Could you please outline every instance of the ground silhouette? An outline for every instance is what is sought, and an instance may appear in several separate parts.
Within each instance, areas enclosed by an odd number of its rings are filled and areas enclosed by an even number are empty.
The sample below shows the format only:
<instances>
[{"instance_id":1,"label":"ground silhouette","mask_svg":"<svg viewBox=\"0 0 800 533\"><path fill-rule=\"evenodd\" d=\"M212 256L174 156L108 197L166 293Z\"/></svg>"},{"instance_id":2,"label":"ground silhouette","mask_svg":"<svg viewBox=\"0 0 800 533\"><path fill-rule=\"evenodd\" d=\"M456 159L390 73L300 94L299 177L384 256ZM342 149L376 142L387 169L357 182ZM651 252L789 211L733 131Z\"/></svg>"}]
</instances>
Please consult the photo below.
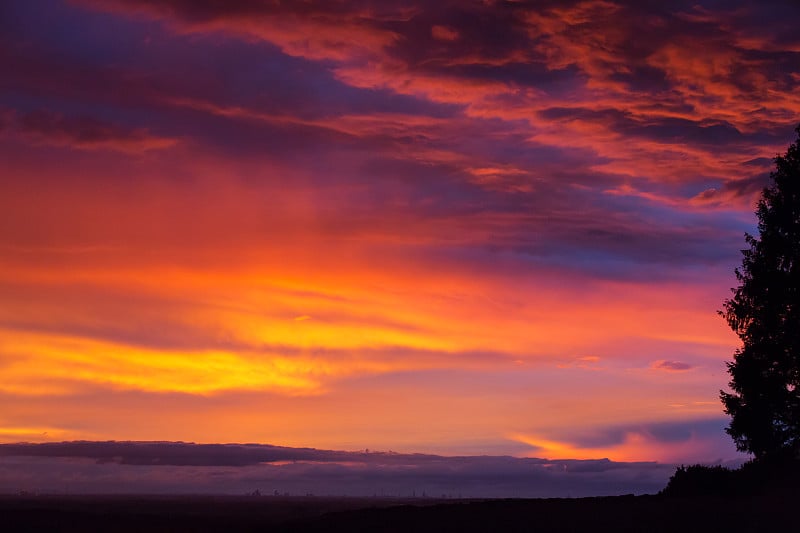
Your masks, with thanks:
<instances>
[{"instance_id":1,"label":"ground silhouette","mask_svg":"<svg viewBox=\"0 0 800 533\"><path fill-rule=\"evenodd\" d=\"M9 496L0 498L0 513L4 532L95 532L104 531L129 532L290 531L298 533L332 531L365 532L567 532L590 531L639 532L695 531L756 532L783 529L789 531L796 523L796 502L800 493L780 490L742 497L713 495L675 496L655 495L564 499L456 500L399 500L364 498L187 497Z\"/></svg>"}]
</instances>

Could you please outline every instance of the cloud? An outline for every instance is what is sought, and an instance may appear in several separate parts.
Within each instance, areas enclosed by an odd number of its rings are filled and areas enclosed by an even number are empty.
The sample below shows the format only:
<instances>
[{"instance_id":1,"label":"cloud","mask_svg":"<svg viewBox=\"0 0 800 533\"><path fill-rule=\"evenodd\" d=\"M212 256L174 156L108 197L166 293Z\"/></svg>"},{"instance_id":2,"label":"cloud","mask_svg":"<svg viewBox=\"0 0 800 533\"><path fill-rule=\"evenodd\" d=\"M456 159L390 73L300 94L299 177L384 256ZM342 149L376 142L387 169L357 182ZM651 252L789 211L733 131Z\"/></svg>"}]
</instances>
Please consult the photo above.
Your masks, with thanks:
<instances>
[{"instance_id":1,"label":"cloud","mask_svg":"<svg viewBox=\"0 0 800 533\"><path fill-rule=\"evenodd\" d=\"M674 421L648 422L589 426L580 428L564 428L549 432L549 436L524 434L514 435L515 439L533 446L537 455L553 458L575 457L579 458L608 457L616 461L636 461L646 457L658 457L665 462L743 461L747 456L735 452L729 438L725 433L726 419L715 417Z\"/></svg>"},{"instance_id":2,"label":"cloud","mask_svg":"<svg viewBox=\"0 0 800 533\"><path fill-rule=\"evenodd\" d=\"M111 150L128 153L139 153L147 151L169 148L178 143L177 139L157 136L150 133L147 128L132 128L104 121L88 116L65 116L60 113L44 110L40 110L19 114L10 113L10 123L4 128L29 139L36 143L73 148L83 150Z\"/></svg>"},{"instance_id":3,"label":"cloud","mask_svg":"<svg viewBox=\"0 0 800 533\"><path fill-rule=\"evenodd\" d=\"M458 31L453 29L446 26L439 25L435 25L431 27L431 34L433 37L435 39L443 41L454 41L458 40L459 36Z\"/></svg>"},{"instance_id":4,"label":"cloud","mask_svg":"<svg viewBox=\"0 0 800 533\"><path fill-rule=\"evenodd\" d=\"M589 355L587 356L581 356L570 361L557 364L558 368L577 368L597 370L601 370L603 368L597 364L601 361L601 357Z\"/></svg>"},{"instance_id":5,"label":"cloud","mask_svg":"<svg viewBox=\"0 0 800 533\"><path fill-rule=\"evenodd\" d=\"M680 372L689 370L694 367L690 364L678 361L664 360L660 360L653 363L652 367L659 370L663 370L673 372Z\"/></svg>"},{"instance_id":6,"label":"cloud","mask_svg":"<svg viewBox=\"0 0 800 533\"><path fill-rule=\"evenodd\" d=\"M398 144L411 142L421 163L430 165L433 154L443 153L441 146L452 141L439 131L421 131L413 116L426 104L428 112L448 103L458 108L467 105L467 118L450 111L460 132L466 128L487 140L496 136L473 118L502 119L521 136L545 146L536 161L522 160L507 162L507 154L497 154L504 143L475 143L484 146L480 158L468 157L471 146L448 147L464 178L493 191L533 194L541 187L554 187L547 162L566 146L596 151L598 160L577 169L564 184L576 184L577 176L585 176L581 181L612 179L618 186L622 176L634 176L662 182L663 193L652 198L664 198L676 205L700 205L690 200L708 186L687 195L666 184L675 181L725 181L739 162L709 157L709 142L722 151L735 133L754 130L728 118L710 117L680 102L665 102L653 109L649 91L623 86L604 91L578 92L597 108L556 118L547 113L554 109L568 110L576 106L575 97L565 100L561 95L586 82L574 70L579 64L557 69L541 57L521 57L506 63L496 63L526 48L532 37L522 30L527 27L524 6L502 9L466 8L451 17L455 29L485 28L480 17L496 16L498 29L507 25L507 31L478 38L479 32L470 33L479 56L464 47L447 53L453 57L419 62L414 58L426 49L414 50L414 36L443 14L421 8L388 7L389 13L362 13L359 8L341 4L335 9L310 3L301 10L271 6L241 6L233 12L175 2L160 6L138 7L122 3L135 12L200 28L216 20L236 36L241 17L263 16L302 22L306 19L333 26L338 19L358 19L363 26L381 28L388 24L397 35L406 36L390 46L371 49L377 63L365 63L361 56L334 59L338 81L331 78L331 70L303 60L315 58L301 55L291 61L274 59L276 72L292 72L291 76L273 76L268 98L254 98L244 85L259 86L257 75L237 83L245 75L232 73L230 87L237 87L237 106L225 101L232 97L220 88L198 98L201 87L216 87L212 79L197 79L198 70L180 72L183 82L163 68L146 86L136 87L142 75L135 71L99 71L97 77L111 83L127 84L125 94L146 95L144 100L162 98L161 104L186 107L188 102L203 103L193 109L239 122L269 118L260 128L220 123L192 129L193 135L214 131L209 142L242 148L250 146L252 151L285 151L291 147L328 146L353 140L320 131L323 122L297 118L320 104L333 116L326 123L334 128L349 116L348 109L363 101L390 102L389 95L408 98L397 104L413 112L397 117L397 123L406 126L391 133L361 130L361 141L384 154L396 149ZM535 12L543 39L558 39L558 27L587 40L586 27L596 27L601 33L625 14L656 28L672 28L692 34L680 17L648 13L603 2L546 6ZM656 78L654 71L628 48L628 40L622 39L610 48L615 64L639 63L633 77ZM500 162L529 174L523 179L472 179L469 169L498 168ZM730 157L756 146L754 137L727 148ZM519 87L539 87L561 79L553 91L519 91ZM647 35L655 51L669 32ZM602 69L590 72L594 81L611 76ZM437 145L437 150L419 151L421 141ZM550 132L538 115L559 124ZM704 207L723 207L724 202L703 202ZM772 136L767 142L777 147L784 140ZM624 141L632 136L648 141L633 144ZM265 35L264 42L279 42L281 37ZM323 85L328 90L309 93L309 88ZM86 80L71 80L70 86L82 86ZM122 92L110 88L102 98ZM384 155L383 166L397 163ZM238 72L259 72L257 68L242 68ZM585 49L575 57L592 57ZM588 42L589 53L600 45ZM344 95L333 103L328 95ZM378 76L374 83L362 76ZM626 24L622 33L634 31ZM326 45L335 50L335 39ZM269 137L270 143L254 141ZM116 73L120 81L110 81Z\"/></svg>"},{"instance_id":7,"label":"cloud","mask_svg":"<svg viewBox=\"0 0 800 533\"><path fill-rule=\"evenodd\" d=\"M464 436L476 426L456 416L466 403L487 434L525 428L525 434L580 450L581 442L526 426L528 406L541 405L539 420L615 413L626 421L654 413L665 419L690 411L724 384L724 364L737 341L713 314L732 283L743 231L753 231L752 201L766 182L773 155L784 149L799 114L796 6L786 2L672 2L668 5L604 1L488 2L215 2L121 1L48 2L46 18L37 2L8 3L0 20L0 123L4 172L0 174L0 332L6 405L16 405L5 425L35 436L43 431L114 436L130 431L115 419L119 400L149 439L159 431L212 437L215 429L193 414L251 393L270 410L236 403L238 416L216 416L237 434L286 427L280 438L336 440L391 419L419 443L421 427ZM649 428L625 427L617 450L668 453ZM386 390L372 389L368 407L347 386L387 383ZM551 382L514 390L517 400L506 398L513 379L540 380L546 375ZM482 405L459 394L452 381L482 392ZM144 400L163 416L153 421L136 409ZM592 401L576 407L573 397L590 387ZM685 389L674 389L679 365L705 370L679 373ZM603 362L574 358L590 352ZM652 363L655 353L674 359ZM483 382L456 377L459 370ZM603 368L604 383L590 367Z\"/></svg>"},{"instance_id":8,"label":"cloud","mask_svg":"<svg viewBox=\"0 0 800 533\"><path fill-rule=\"evenodd\" d=\"M449 457L415 454L410 455L387 452L341 452L256 445L235 445L135 442L68 442L36 445L0 445L1 490L5 492L23 489L48 493L69 483L70 493L241 493L260 488L263 493L279 492L369 496L379 491L384 494L406 496L427 494L472 497L554 497L656 492L661 489L675 467L650 463L618 463L606 460L579 461L569 460L557 461L529 458L495 457Z\"/></svg>"},{"instance_id":9,"label":"cloud","mask_svg":"<svg viewBox=\"0 0 800 533\"><path fill-rule=\"evenodd\" d=\"M377 51L388 46L399 37L387 27L391 21L407 19L409 11L401 6L390 2L369 8L344 4L328 5L323 2L312 2L301 5L267 4L246 2L231 9L212 3L196 3L179 0L164 2L132 2L122 0L109 3L85 2L89 5L104 10L113 10L116 6L137 13L145 13L159 17L169 17L178 22L180 31L203 33L221 31L247 38L254 37L276 43L286 54L318 60L348 60L354 57L371 58Z\"/></svg>"}]
</instances>

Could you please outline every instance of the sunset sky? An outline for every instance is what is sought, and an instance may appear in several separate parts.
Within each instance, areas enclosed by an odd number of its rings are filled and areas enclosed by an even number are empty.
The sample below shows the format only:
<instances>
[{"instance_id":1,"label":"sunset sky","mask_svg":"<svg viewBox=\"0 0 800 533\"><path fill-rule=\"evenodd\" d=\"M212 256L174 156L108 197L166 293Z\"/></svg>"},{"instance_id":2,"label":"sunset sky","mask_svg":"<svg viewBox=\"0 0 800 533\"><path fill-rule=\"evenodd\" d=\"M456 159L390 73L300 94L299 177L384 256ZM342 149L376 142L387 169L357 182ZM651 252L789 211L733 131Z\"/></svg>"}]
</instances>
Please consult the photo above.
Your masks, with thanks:
<instances>
[{"instance_id":1,"label":"sunset sky","mask_svg":"<svg viewBox=\"0 0 800 533\"><path fill-rule=\"evenodd\" d=\"M776 156L793 140L800 117L800 5L793 1L411 1L13 0L0 2L0 442L146 440L303 446L334 450L362 450L673 463L737 459L718 396L738 340L716 313L734 285L745 231L755 231L753 208Z\"/></svg>"}]
</instances>

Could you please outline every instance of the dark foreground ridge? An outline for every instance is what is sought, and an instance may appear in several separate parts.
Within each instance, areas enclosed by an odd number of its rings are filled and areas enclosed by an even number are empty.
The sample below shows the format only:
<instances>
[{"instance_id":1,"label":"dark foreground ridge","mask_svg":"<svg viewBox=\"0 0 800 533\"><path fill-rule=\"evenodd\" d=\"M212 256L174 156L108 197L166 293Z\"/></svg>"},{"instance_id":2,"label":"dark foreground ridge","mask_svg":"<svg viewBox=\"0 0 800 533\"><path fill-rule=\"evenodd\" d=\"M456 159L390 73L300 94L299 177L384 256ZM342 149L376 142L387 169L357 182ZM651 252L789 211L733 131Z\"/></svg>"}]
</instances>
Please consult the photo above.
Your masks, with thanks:
<instances>
[{"instance_id":1,"label":"dark foreground ridge","mask_svg":"<svg viewBox=\"0 0 800 533\"><path fill-rule=\"evenodd\" d=\"M288 531L299 532L345 531L352 532L544 532L613 531L617 532L650 531L756 532L792 528L796 523L797 491L740 498L704 497L627 496L569 499L532 499L440 501L343 498L277 498L186 496L95 496L8 496L0 498L0 519L3 531L97 532L101 531L134 532Z\"/></svg>"}]
</instances>

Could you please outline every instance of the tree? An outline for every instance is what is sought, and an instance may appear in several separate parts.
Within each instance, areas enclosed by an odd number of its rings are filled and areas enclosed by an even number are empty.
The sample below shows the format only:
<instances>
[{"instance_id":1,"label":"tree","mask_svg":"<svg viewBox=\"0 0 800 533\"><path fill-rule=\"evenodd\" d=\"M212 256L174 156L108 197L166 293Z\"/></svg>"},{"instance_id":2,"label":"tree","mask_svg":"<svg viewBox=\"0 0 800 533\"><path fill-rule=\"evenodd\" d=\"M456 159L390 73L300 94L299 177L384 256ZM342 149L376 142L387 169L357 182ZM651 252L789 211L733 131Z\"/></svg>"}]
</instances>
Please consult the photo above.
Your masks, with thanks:
<instances>
[{"instance_id":1,"label":"tree","mask_svg":"<svg viewBox=\"0 0 800 533\"><path fill-rule=\"evenodd\" d=\"M800 126L797 127L798 139L790 145L786 154L775 158L775 168L757 206L758 236L744 235L749 248L743 251L742 266L734 271L740 287L732 289L733 297L725 301L721 314L743 343L727 364L732 392L720 391L720 397L731 420L726 430L740 451L752 453L758 461L790 457L797 458L800 450Z\"/></svg>"}]
</instances>

